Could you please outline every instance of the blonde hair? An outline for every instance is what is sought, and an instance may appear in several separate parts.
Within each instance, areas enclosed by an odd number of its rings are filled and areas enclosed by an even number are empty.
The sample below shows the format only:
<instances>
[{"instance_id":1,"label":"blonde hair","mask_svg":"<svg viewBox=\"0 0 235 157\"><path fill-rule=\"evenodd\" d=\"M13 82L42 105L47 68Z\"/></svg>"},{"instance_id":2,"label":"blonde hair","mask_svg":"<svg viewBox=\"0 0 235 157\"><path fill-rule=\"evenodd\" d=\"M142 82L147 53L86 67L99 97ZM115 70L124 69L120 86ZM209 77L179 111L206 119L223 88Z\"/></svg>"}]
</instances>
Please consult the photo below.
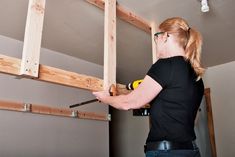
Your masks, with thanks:
<instances>
[{"instance_id":1,"label":"blonde hair","mask_svg":"<svg viewBox=\"0 0 235 157\"><path fill-rule=\"evenodd\" d=\"M175 17L167 19L160 24L159 29L164 32L173 33L177 34L176 37L176 39L180 46L184 48L185 52L185 58L190 61L192 67L199 78L202 76L205 70L201 65L201 54L202 38L200 33L194 29L190 28L187 22L182 18L178 17Z\"/></svg>"}]
</instances>

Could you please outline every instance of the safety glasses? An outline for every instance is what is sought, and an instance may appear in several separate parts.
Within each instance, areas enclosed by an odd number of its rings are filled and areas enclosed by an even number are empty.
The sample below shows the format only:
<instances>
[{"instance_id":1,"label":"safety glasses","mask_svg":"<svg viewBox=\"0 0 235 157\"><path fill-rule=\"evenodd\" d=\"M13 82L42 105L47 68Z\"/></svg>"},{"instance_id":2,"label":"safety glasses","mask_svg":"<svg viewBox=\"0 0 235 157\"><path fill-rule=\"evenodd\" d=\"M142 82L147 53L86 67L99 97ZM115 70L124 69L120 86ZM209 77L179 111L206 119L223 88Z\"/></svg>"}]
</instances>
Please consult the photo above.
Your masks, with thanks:
<instances>
[{"instance_id":1,"label":"safety glasses","mask_svg":"<svg viewBox=\"0 0 235 157\"><path fill-rule=\"evenodd\" d=\"M154 39L155 43L157 43L157 39L159 35L166 33L164 32L156 32L154 35ZM167 37L169 37L169 34L167 32Z\"/></svg>"},{"instance_id":2,"label":"safety glasses","mask_svg":"<svg viewBox=\"0 0 235 157\"><path fill-rule=\"evenodd\" d=\"M157 32L153 35L156 37L158 37L160 35L166 33L164 32Z\"/></svg>"}]
</instances>

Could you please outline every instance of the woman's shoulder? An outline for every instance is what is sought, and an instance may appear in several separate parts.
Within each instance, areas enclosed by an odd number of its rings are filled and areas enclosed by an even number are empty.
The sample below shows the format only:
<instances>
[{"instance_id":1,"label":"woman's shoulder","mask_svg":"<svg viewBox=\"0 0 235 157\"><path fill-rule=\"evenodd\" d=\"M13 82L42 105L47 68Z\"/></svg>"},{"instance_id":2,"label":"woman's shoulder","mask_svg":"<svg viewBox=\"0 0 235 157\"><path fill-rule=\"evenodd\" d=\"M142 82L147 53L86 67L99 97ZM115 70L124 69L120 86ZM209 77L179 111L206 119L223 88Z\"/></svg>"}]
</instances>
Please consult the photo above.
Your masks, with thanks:
<instances>
[{"instance_id":1,"label":"woman's shoulder","mask_svg":"<svg viewBox=\"0 0 235 157\"><path fill-rule=\"evenodd\" d=\"M158 65L161 66L159 65L163 66L161 65L167 66L168 65L172 65L172 63L175 63L186 62L185 58L182 56L172 56L174 57L162 58L158 59L154 64L154 65Z\"/></svg>"}]
</instances>

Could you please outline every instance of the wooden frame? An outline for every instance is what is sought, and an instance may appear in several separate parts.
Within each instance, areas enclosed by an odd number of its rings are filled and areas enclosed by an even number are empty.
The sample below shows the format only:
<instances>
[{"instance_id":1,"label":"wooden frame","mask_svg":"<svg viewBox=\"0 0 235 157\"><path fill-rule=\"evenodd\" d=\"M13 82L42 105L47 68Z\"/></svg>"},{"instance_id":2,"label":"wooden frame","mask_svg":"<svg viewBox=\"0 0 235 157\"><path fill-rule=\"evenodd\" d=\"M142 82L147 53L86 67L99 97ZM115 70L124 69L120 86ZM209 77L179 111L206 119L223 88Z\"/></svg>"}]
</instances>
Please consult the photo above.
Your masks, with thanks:
<instances>
[{"instance_id":1,"label":"wooden frame","mask_svg":"<svg viewBox=\"0 0 235 157\"><path fill-rule=\"evenodd\" d=\"M41 81L68 86L88 90L95 91L102 90L103 88L103 80L102 80L98 78L84 75L52 67L44 65L39 65L38 78L33 78L33 79ZM3 55L0 54L0 73L5 73L11 75L17 76L21 76L20 70L21 68L20 64L22 60L16 58ZM116 6L117 10L117 16L124 20L149 33L150 33L151 28L149 23L118 5ZM118 94L126 94L131 92L125 89L125 85L119 84L117 84L117 88ZM35 6L37 11L41 11L41 13L44 13L45 4L43 5L39 3L39 4L34 0L35 1L31 0L30 1L35 3L34 8ZM105 1L101 0L87 0L88 2L96 4L96 6L101 6L99 7L104 8ZM110 37L112 38L115 36L113 35ZM115 46L116 48L116 44L112 44ZM28 29L25 30L29 30L29 27ZM111 42L115 43L114 41Z\"/></svg>"},{"instance_id":2,"label":"wooden frame","mask_svg":"<svg viewBox=\"0 0 235 157\"><path fill-rule=\"evenodd\" d=\"M39 62L40 58L40 53L42 32L44 15L45 7L45 0L29 0L27 19L26 23L25 32L24 47L23 45L22 59L12 57L3 55L0 54L0 73L3 73L19 77L23 77L36 80L77 88L93 91L97 91L107 89L112 83L117 85L117 90L118 94L126 94L131 91L126 90L125 85L119 84L116 84L116 17L117 16L121 19L130 23L144 31L151 34L151 27L149 23L117 4L115 0L106 0L106 6L104 0L87 0L88 2L93 4L103 9L105 8L105 28L104 65L104 81L98 78L64 70L40 64ZM45 111L41 112L44 114L53 110L52 115L57 115L57 113L54 113L54 109L40 107L38 107ZM67 114L69 112L61 109L55 109L57 111L63 115L63 111ZM17 105L16 110L22 107L22 105L11 103L7 103L14 106ZM7 105L9 110L15 110L10 107L12 106ZM1 109L6 109L8 108L0 108Z\"/></svg>"}]
</instances>

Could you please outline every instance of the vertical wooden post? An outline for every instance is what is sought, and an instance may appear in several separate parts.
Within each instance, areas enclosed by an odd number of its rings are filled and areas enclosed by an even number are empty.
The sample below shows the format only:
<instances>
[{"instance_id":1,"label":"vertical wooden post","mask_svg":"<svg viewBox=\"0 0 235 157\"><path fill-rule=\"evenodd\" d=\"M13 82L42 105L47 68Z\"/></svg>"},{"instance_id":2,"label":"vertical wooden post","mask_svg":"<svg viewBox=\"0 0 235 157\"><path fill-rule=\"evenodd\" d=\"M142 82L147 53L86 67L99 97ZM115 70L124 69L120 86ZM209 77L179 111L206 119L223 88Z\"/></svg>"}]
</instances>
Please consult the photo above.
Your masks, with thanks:
<instances>
[{"instance_id":1,"label":"vertical wooden post","mask_svg":"<svg viewBox=\"0 0 235 157\"><path fill-rule=\"evenodd\" d=\"M206 104L207 114L208 127L209 133L210 143L211 145L212 157L217 157L216 148L215 138L214 129L213 117L212 110L211 98L210 94L210 90L211 89L207 88L204 93L205 95Z\"/></svg>"},{"instance_id":2,"label":"vertical wooden post","mask_svg":"<svg viewBox=\"0 0 235 157\"><path fill-rule=\"evenodd\" d=\"M25 75L31 77L38 77L39 65L40 51L41 45L41 41L43 24L45 8L45 0L29 0L27 18L26 24L25 31L24 41L22 58L20 74Z\"/></svg>"},{"instance_id":3,"label":"vertical wooden post","mask_svg":"<svg viewBox=\"0 0 235 157\"><path fill-rule=\"evenodd\" d=\"M107 90L110 86L111 84L115 84L116 86L116 0L105 0L105 21L104 40L104 90Z\"/></svg>"},{"instance_id":4,"label":"vertical wooden post","mask_svg":"<svg viewBox=\"0 0 235 157\"><path fill-rule=\"evenodd\" d=\"M157 52L156 45L154 38L155 38L154 35L156 32L156 25L153 21L151 24L151 31L152 45L152 60L154 64L157 60L157 57L156 50Z\"/></svg>"}]
</instances>

